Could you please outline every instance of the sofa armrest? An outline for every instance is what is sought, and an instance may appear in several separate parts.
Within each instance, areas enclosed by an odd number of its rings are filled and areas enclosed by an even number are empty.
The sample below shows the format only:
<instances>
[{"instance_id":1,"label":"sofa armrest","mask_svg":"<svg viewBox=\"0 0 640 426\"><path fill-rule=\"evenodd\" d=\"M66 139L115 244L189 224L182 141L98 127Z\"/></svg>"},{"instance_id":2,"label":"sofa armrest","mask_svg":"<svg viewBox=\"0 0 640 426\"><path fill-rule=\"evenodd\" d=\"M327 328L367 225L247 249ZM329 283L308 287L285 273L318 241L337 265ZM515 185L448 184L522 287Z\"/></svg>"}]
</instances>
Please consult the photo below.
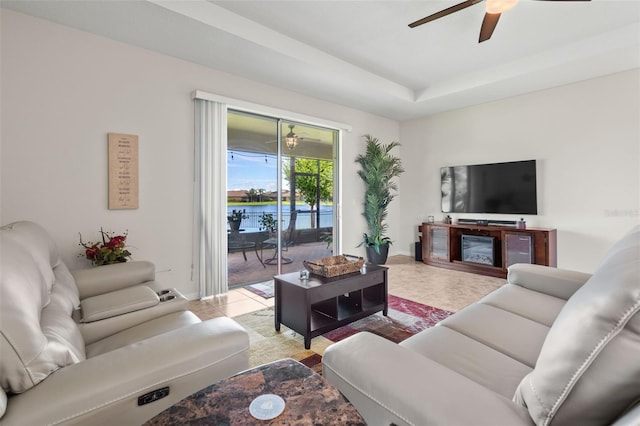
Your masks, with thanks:
<instances>
[{"instance_id":1,"label":"sofa armrest","mask_svg":"<svg viewBox=\"0 0 640 426\"><path fill-rule=\"evenodd\" d=\"M98 295L144 283L155 280L155 266L152 262L146 261L133 261L130 262L108 265L87 269L83 269L71 271L79 291L79 295L81 300L85 298Z\"/></svg>"},{"instance_id":2,"label":"sofa armrest","mask_svg":"<svg viewBox=\"0 0 640 426\"><path fill-rule=\"evenodd\" d=\"M249 341L247 332L231 318L221 317L177 329L60 369L33 388L22 394L10 397L7 411L2 419L3 425L48 424L90 424L95 425L140 424L189 395L248 367L248 355ZM169 396L138 407L138 397L151 391L169 386Z\"/></svg>"},{"instance_id":3,"label":"sofa armrest","mask_svg":"<svg viewBox=\"0 0 640 426\"><path fill-rule=\"evenodd\" d=\"M566 300L568 300L591 276L591 274L581 272L538 265L528 264L514 264L508 268L507 281L512 284L518 285L522 287Z\"/></svg>"},{"instance_id":4,"label":"sofa armrest","mask_svg":"<svg viewBox=\"0 0 640 426\"><path fill-rule=\"evenodd\" d=\"M155 306L160 303L160 299L157 293L146 286L140 285L110 292L96 296L89 297L82 300L80 305L82 316L80 322L87 323L101 320Z\"/></svg>"},{"instance_id":5,"label":"sofa armrest","mask_svg":"<svg viewBox=\"0 0 640 426\"><path fill-rule=\"evenodd\" d=\"M98 341L107 337L143 323L175 312L188 311L188 299L174 289L165 289L164 292L170 292L160 296L160 302L154 306L107 318L91 322L80 322L78 325L86 346L88 346ZM165 299L166 295L174 296L169 300Z\"/></svg>"},{"instance_id":6,"label":"sofa armrest","mask_svg":"<svg viewBox=\"0 0 640 426\"><path fill-rule=\"evenodd\" d=\"M480 425L533 425L527 411L510 400L480 385L428 358L371 333L361 332L326 348L323 357L323 376L346 396L370 425L424 425L431 424Z\"/></svg>"}]
</instances>

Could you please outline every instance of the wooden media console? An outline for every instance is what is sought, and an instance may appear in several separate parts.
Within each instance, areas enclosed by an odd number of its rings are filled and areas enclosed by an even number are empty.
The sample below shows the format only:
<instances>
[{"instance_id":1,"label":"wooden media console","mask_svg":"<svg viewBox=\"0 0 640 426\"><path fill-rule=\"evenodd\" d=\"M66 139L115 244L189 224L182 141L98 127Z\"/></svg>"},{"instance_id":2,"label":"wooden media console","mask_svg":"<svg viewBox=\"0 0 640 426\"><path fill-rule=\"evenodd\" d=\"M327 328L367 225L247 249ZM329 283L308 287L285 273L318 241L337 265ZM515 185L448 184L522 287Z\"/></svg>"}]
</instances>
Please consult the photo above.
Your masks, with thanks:
<instances>
[{"instance_id":1,"label":"wooden media console","mask_svg":"<svg viewBox=\"0 0 640 426\"><path fill-rule=\"evenodd\" d=\"M417 228L421 232L422 252L422 259L425 264L485 275L506 278L508 266L517 263L528 263L556 267L557 263L556 240L556 229L534 228L518 229L514 227L493 225L430 223L425 222Z\"/></svg>"}]
</instances>

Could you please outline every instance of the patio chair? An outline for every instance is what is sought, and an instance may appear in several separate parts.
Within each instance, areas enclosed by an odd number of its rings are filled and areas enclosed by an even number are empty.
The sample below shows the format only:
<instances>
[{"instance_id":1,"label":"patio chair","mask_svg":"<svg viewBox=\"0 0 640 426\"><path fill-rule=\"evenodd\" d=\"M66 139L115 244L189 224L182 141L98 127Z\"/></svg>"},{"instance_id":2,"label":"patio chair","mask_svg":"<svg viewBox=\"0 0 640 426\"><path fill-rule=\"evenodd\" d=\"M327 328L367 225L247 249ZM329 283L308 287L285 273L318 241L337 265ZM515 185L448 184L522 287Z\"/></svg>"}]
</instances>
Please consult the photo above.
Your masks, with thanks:
<instances>
[{"instance_id":1,"label":"patio chair","mask_svg":"<svg viewBox=\"0 0 640 426\"><path fill-rule=\"evenodd\" d=\"M296 222L298 212L294 209L291 213L288 228L284 232L282 238L282 248L284 251L288 251L288 247L295 244ZM277 236L273 236L263 241L261 245L261 255L265 248L269 249L274 248L274 253L271 258L264 260L264 263L269 264L274 264L277 258L278 253L277 244ZM282 257L282 263L292 263L291 259Z\"/></svg>"}]
</instances>

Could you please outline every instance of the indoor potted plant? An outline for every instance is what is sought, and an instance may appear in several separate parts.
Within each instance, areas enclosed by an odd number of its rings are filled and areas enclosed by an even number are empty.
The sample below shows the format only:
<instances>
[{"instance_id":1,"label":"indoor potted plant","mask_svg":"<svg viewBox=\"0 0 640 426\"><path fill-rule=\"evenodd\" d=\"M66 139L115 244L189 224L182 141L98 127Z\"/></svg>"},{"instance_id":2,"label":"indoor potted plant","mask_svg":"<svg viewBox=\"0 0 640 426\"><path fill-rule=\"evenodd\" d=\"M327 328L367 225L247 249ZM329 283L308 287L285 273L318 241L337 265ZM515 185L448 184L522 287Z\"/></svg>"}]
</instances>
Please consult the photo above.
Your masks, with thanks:
<instances>
[{"instance_id":1,"label":"indoor potted plant","mask_svg":"<svg viewBox=\"0 0 640 426\"><path fill-rule=\"evenodd\" d=\"M392 180L404 171L399 157L391 155L391 150L401 144L397 142L392 142L387 145L380 143L378 139L368 135L363 136L366 143L366 152L357 156L356 161L362 167L357 173L365 183L364 206L363 215L367 221L368 232L363 234L363 239L359 246L364 244L366 248L369 262L375 264L385 264L391 240L384 234L388 226L383 222L386 218L388 205L394 199L398 184Z\"/></svg>"},{"instance_id":2,"label":"indoor potted plant","mask_svg":"<svg viewBox=\"0 0 640 426\"><path fill-rule=\"evenodd\" d=\"M231 214L230 212L227 217L230 228L233 231L237 231L240 229L240 225L242 220L248 217L245 210L237 210L233 209Z\"/></svg>"}]
</instances>

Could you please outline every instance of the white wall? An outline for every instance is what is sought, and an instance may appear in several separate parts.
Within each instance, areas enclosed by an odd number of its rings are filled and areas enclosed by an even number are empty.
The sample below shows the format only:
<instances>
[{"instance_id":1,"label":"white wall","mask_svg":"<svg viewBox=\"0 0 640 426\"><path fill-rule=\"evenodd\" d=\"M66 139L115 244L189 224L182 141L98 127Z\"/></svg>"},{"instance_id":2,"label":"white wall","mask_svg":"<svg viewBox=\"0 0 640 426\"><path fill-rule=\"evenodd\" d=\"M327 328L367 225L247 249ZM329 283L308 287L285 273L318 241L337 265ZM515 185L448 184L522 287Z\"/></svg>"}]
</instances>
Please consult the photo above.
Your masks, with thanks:
<instances>
[{"instance_id":1,"label":"white wall","mask_svg":"<svg viewBox=\"0 0 640 426\"><path fill-rule=\"evenodd\" d=\"M192 221L193 102L190 95L196 89L322 118L351 124L353 132L344 135L343 158L343 200L344 252L364 254L364 249L354 249L366 227L360 214L362 184L356 176L353 160L364 146L360 136L368 132L386 141L399 139L399 124L394 121L251 81L17 13L1 9L1 169L0 222L4 224L19 220L33 220L43 225L59 244L65 261L72 268L87 267L87 260L78 258L78 231L87 239L98 239L98 228L120 232L128 230L134 258L154 261L159 270L170 268L171 272L162 273L158 277L191 295L196 293L190 277ZM140 207L136 210L107 210L107 136L109 132L139 134ZM396 232L394 223L400 223L398 202L390 214L391 232Z\"/></svg>"},{"instance_id":2,"label":"white wall","mask_svg":"<svg viewBox=\"0 0 640 426\"><path fill-rule=\"evenodd\" d=\"M402 221L407 224L418 224L432 215L441 221L439 168L445 166L533 159L538 160L538 216L525 216L528 226L558 228L558 266L592 273L609 246L640 221L640 70L626 72L537 92L402 123L401 127L402 155L407 172L401 177L402 199ZM401 239L402 248L408 253L417 237L417 230L404 227ZM462 217L481 217L515 220L519 217L492 215L458 215Z\"/></svg>"},{"instance_id":3,"label":"white wall","mask_svg":"<svg viewBox=\"0 0 640 426\"><path fill-rule=\"evenodd\" d=\"M1 34L0 224L23 219L35 220L47 228L60 245L65 260L72 268L86 266L86 260L78 258L77 233L96 239L99 227L119 232L128 229L135 259L152 259L160 269L172 268L158 277L192 295L196 292L191 278L193 104L189 94L197 89L353 125L353 133L345 134L343 150L343 253L364 254L364 250L355 248L365 227L361 214L362 182L356 177L353 159L362 149L361 134L370 133L384 141L399 140L405 173L401 176L399 197L390 205L389 236L395 241L390 254L412 254L417 225L431 214L440 219L439 170L441 166L534 158L539 160L539 216L526 217L529 226L558 228L558 266L591 271L609 245L639 221L640 74L637 70L401 123L304 96L2 9ZM140 208L136 210L107 210L107 147L106 136L110 131L140 135Z\"/></svg>"}]
</instances>

